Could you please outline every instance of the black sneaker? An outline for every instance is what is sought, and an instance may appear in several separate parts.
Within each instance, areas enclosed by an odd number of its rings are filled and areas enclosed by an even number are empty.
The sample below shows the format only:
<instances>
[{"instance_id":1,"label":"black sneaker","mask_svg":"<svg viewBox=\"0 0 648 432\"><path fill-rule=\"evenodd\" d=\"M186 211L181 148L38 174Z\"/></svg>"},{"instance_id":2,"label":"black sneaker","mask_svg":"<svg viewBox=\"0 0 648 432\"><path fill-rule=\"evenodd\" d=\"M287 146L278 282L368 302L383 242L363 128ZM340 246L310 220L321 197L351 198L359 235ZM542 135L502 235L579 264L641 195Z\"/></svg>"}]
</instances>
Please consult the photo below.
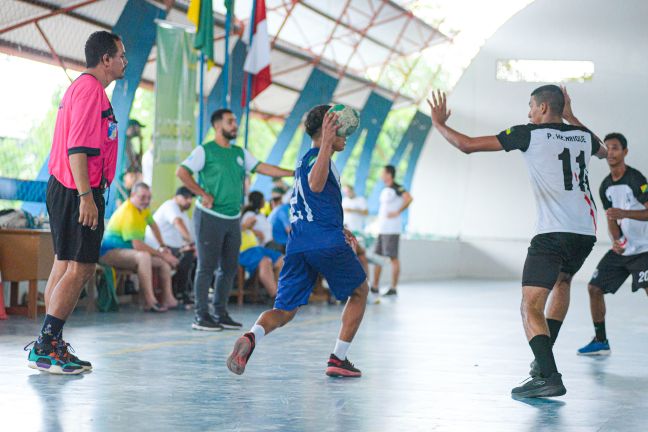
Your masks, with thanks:
<instances>
[{"instance_id":1,"label":"black sneaker","mask_svg":"<svg viewBox=\"0 0 648 432\"><path fill-rule=\"evenodd\" d=\"M566 389L562 381L560 373L556 372L547 378L541 376L531 377L521 386L512 389L511 394L513 398L527 398L550 397L561 396L566 394Z\"/></svg>"},{"instance_id":2,"label":"black sneaker","mask_svg":"<svg viewBox=\"0 0 648 432\"><path fill-rule=\"evenodd\" d=\"M220 324L223 328L228 329L240 329L242 326L242 324L233 320L226 311L225 313L220 314L218 318L218 324Z\"/></svg>"},{"instance_id":3,"label":"black sneaker","mask_svg":"<svg viewBox=\"0 0 648 432\"><path fill-rule=\"evenodd\" d=\"M371 287L370 289L371 293L375 294L379 294L379 288L377 287Z\"/></svg>"},{"instance_id":4,"label":"black sneaker","mask_svg":"<svg viewBox=\"0 0 648 432\"><path fill-rule=\"evenodd\" d=\"M536 360L534 359L530 364L530 368L529 375L533 378L541 376L541 371L539 366Z\"/></svg>"},{"instance_id":5,"label":"black sneaker","mask_svg":"<svg viewBox=\"0 0 648 432\"><path fill-rule=\"evenodd\" d=\"M382 295L385 296L396 296L397 294L397 290L394 288L390 288L387 292Z\"/></svg>"},{"instance_id":6,"label":"black sneaker","mask_svg":"<svg viewBox=\"0 0 648 432\"><path fill-rule=\"evenodd\" d=\"M327 364L326 375L330 377L349 377L354 378L361 377L362 374L360 370L358 369L346 358L343 361L333 354L331 354Z\"/></svg>"},{"instance_id":7,"label":"black sneaker","mask_svg":"<svg viewBox=\"0 0 648 432\"><path fill-rule=\"evenodd\" d=\"M208 314L203 316L196 316L192 324L192 328L196 330L207 331L223 331L223 326L218 323L211 315Z\"/></svg>"},{"instance_id":8,"label":"black sneaker","mask_svg":"<svg viewBox=\"0 0 648 432\"><path fill-rule=\"evenodd\" d=\"M236 341L232 352L227 360L227 366L230 371L236 374L240 375L244 373L246 365L254 350L255 346L255 337L253 333L247 332Z\"/></svg>"}]
</instances>

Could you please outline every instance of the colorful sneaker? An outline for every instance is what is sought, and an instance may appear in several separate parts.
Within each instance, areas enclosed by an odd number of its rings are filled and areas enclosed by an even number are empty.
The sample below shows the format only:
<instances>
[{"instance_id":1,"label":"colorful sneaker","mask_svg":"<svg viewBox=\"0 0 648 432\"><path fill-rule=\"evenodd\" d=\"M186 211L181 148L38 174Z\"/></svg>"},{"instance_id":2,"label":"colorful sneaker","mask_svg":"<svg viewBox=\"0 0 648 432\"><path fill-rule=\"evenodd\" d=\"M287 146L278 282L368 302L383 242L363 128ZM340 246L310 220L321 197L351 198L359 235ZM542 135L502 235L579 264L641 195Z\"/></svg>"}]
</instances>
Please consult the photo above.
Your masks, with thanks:
<instances>
[{"instance_id":1,"label":"colorful sneaker","mask_svg":"<svg viewBox=\"0 0 648 432\"><path fill-rule=\"evenodd\" d=\"M331 354L328 362L326 371L326 375L330 377L361 377L362 374L360 370L354 367L354 366L346 357L344 360L340 360L338 357L333 354Z\"/></svg>"},{"instance_id":2,"label":"colorful sneaker","mask_svg":"<svg viewBox=\"0 0 648 432\"><path fill-rule=\"evenodd\" d=\"M30 368L54 374L70 375L82 373L85 369L80 365L75 363L66 355L67 349L63 350L61 346L55 339L49 344L40 344L35 341L30 342L23 350L29 351L28 360L28 365ZM28 349L32 344L32 348Z\"/></svg>"},{"instance_id":3,"label":"colorful sneaker","mask_svg":"<svg viewBox=\"0 0 648 432\"><path fill-rule=\"evenodd\" d=\"M75 351L72 346L68 343L61 339L59 342L61 345L61 349L63 353L64 358L69 359L70 362L75 363L83 367L85 373L92 370L92 365L90 362L82 360L73 354Z\"/></svg>"},{"instance_id":4,"label":"colorful sneaker","mask_svg":"<svg viewBox=\"0 0 648 432\"><path fill-rule=\"evenodd\" d=\"M577 355L587 356L610 355L611 351L610 346L608 340L598 341L595 337L592 341L585 346L577 350Z\"/></svg>"},{"instance_id":5,"label":"colorful sneaker","mask_svg":"<svg viewBox=\"0 0 648 432\"><path fill-rule=\"evenodd\" d=\"M220 314L218 318L218 323L225 329L240 329L242 326L242 324L233 320L227 312Z\"/></svg>"},{"instance_id":6,"label":"colorful sneaker","mask_svg":"<svg viewBox=\"0 0 648 432\"><path fill-rule=\"evenodd\" d=\"M566 394L566 389L563 384L560 373L556 372L547 378L541 376L535 377L529 377L523 385L512 389L511 394L513 398L527 398L550 397L562 396L562 395Z\"/></svg>"},{"instance_id":7,"label":"colorful sneaker","mask_svg":"<svg viewBox=\"0 0 648 432\"><path fill-rule=\"evenodd\" d=\"M246 365L254 350L255 346L255 338L254 333L248 332L239 338L235 343L234 348L227 360L227 366L230 371L236 374L240 375L244 373Z\"/></svg>"}]
</instances>

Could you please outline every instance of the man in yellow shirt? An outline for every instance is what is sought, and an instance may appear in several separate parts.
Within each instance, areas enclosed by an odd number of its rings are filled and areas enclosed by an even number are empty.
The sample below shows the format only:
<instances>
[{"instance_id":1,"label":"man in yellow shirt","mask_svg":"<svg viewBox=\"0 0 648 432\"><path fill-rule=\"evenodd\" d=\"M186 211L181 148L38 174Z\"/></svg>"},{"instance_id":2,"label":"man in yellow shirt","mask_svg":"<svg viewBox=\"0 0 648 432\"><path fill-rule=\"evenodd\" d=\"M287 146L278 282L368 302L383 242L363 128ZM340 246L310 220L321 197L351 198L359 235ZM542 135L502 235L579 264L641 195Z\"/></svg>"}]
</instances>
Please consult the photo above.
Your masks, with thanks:
<instances>
[{"instance_id":1,"label":"man in yellow shirt","mask_svg":"<svg viewBox=\"0 0 648 432\"><path fill-rule=\"evenodd\" d=\"M144 183L138 183L133 186L130 197L117 209L110 219L101 246L100 263L123 269L129 269L137 272L140 289L144 296L145 301L144 310L152 312L163 312L178 305L177 300L173 297L171 281L171 269L177 266L178 260L164 243L158 227L153 218L149 207L151 199L151 192L149 186ZM153 269L158 272L158 278L162 292L162 304L158 303L153 291L152 278ZM157 250L152 248L145 243L145 232L148 225L161 246Z\"/></svg>"}]
</instances>

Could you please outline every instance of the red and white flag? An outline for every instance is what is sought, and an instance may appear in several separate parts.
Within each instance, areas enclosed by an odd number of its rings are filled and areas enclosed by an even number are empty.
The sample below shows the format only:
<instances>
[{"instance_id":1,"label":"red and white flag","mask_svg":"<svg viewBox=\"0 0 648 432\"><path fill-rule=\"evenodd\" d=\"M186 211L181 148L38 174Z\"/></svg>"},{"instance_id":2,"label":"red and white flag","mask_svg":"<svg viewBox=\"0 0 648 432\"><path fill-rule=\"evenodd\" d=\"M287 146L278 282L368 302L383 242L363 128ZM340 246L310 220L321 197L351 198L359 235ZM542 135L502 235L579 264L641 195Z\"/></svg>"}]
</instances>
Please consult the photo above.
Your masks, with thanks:
<instances>
[{"instance_id":1,"label":"red and white flag","mask_svg":"<svg viewBox=\"0 0 648 432\"><path fill-rule=\"evenodd\" d=\"M253 99L270 85L271 81L270 62L271 49L267 26L265 0L256 0L256 6L253 33L252 44L249 48L244 66L244 71L248 74L252 74L251 100ZM245 106L246 96L246 90L244 87L242 105ZM249 46L249 32L245 32L246 36L246 42Z\"/></svg>"}]
</instances>

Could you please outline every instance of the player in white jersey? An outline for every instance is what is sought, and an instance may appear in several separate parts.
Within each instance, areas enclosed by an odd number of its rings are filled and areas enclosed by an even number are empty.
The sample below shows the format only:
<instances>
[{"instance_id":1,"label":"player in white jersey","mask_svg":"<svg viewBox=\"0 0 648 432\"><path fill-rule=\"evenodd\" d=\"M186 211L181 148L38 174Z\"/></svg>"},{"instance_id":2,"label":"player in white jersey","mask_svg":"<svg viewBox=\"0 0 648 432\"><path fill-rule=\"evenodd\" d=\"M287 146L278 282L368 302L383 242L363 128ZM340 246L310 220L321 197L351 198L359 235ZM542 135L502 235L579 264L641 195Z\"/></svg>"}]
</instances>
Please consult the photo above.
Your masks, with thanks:
<instances>
[{"instance_id":1,"label":"player in white jersey","mask_svg":"<svg viewBox=\"0 0 648 432\"><path fill-rule=\"evenodd\" d=\"M614 294L631 274L632 276L632 292L645 289L648 294L648 189L647 180L641 172L625 164L627 152L627 139L620 133L611 133L606 136L604 141L608 151L607 159L611 172L602 182L599 192L608 220L608 230L614 245L601 260L588 285L591 312L595 330L595 336L591 342L578 350L578 355L606 355L611 352L605 329L605 316L606 310L604 294Z\"/></svg>"},{"instance_id":2,"label":"player in white jersey","mask_svg":"<svg viewBox=\"0 0 648 432\"><path fill-rule=\"evenodd\" d=\"M450 113L446 106L446 95L440 92L433 93L429 102L433 124L445 139L464 153L521 150L524 155L537 205L537 221L536 234L531 242L523 270L521 312L526 335L535 358L533 364L540 372L523 385L512 390L513 397L547 397L564 395L566 391L556 367L552 347L568 308L570 281L591 251L596 239L596 210L589 188L587 175L590 156L605 157L607 152L599 139L581 124L571 111L571 102L565 90L555 85L544 85L533 91L530 98L529 124L512 127L495 136L469 137L445 125ZM544 311L552 288L553 292L546 316ZM563 117L569 124L563 123Z\"/></svg>"}]
</instances>

